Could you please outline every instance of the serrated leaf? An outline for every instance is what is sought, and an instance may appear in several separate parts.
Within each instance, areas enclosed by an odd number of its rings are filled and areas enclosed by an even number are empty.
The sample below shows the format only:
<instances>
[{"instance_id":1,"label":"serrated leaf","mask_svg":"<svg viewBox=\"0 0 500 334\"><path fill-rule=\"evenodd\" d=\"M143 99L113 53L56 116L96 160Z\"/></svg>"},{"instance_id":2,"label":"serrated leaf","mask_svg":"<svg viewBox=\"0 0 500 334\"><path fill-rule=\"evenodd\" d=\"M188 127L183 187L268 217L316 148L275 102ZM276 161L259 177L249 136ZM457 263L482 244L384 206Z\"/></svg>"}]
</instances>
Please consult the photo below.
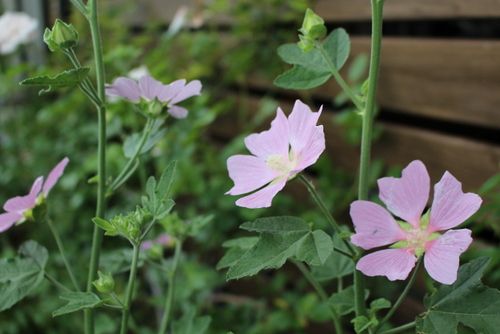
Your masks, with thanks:
<instances>
[{"instance_id":1,"label":"serrated leaf","mask_svg":"<svg viewBox=\"0 0 500 334\"><path fill-rule=\"evenodd\" d=\"M68 292L61 295L60 294L60 298L68 302L65 305L59 308L52 313L52 316L55 317L79 311L81 310L94 308L100 306L103 302L96 294L89 292Z\"/></svg>"},{"instance_id":2,"label":"serrated leaf","mask_svg":"<svg viewBox=\"0 0 500 334\"><path fill-rule=\"evenodd\" d=\"M330 72L329 67L324 58L318 50L314 49L308 52L305 52L301 49L300 49L296 43L291 43L282 45L277 50L278 54L283 61L289 64L295 65L299 65L310 70L317 72Z\"/></svg>"},{"instance_id":3,"label":"serrated leaf","mask_svg":"<svg viewBox=\"0 0 500 334\"><path fill-rule=\"evenodd\" d=\"M27 241L20 247L19 251L20 255L18 257L9 260L5 259L0 260L0 312L8 309L27 296L43 281L45 267L48 257L48 251L42 246L33 241Z\"/></svg>"},{"instance_id":4,"label":"serrated leaf","mask_svg":"<svg viewBox=\"0 0 500 334\"><path fill-rule=\"evenodd\" d=\"M194 307L189 307L188 309L179 320L173 323L173 333L178 334L202 334L206 333L208 329L211 322L211 317L209 316L196 317L196 311Z\"/></svg>"},{"instance_id":5,"label":"serrated leaf","mask_svg":"<svg viewBox=\"0 0 500 334\"><path fill-rule=\"evenodd\" d=\"M39 93L40 95L51 92L53 87L70 87L75 86L82 82L85 79L89 72L89 67L81 67L83 68L73 69L67 70L52 77L47 75L38 76L26 79L20 82L21 85L42 86L49 86L45 89L41 89Z\"/></svg>"},{"instance_id":6,"label":"serrated leaf","mask_svg":"<svg viewBox=\"0 0 500 334\"><path fill-rule=\"evenodd\" d=\"M309 265L313 265L317 266L325 263L326 259L332 254L333 248L333 243L331 237L322 230L315 230L306 237L303 241L298 248L297 252L296 257L299 261L303 261L308 263Z\"/></svg>"},{"instance_id":7,"label":"serrated leaf","mask_svg":"<svg viewBox=\"0 0 500 334\"><path fill-rule=\"evenodd\" d=\"M230 267L234 264L245 254L247 250L253 247L258 241L260 237L243 237L226 241L221 245L226 248L229 248L224 255L217 264L216 269L219 270Z\"/></svg>"},{"instance_id":8,"label":"serrated leaf","mask_svg":"<svg viewBox=\"0 0 500 334\"><path fill-rule=\"evenodd\" d=\"M337 252L333 250L332 254L328 257L323 265L314 266L310 269L312 269L312 273L315 278L321 281L325 281L342 277L346 276L354 272L355 265L351 258L348 257L341 253ZM349 251L340 237L336 233L332 238L333 246L338 249L348 252Z\"/></svg>"},{"instance_id":9,"label":"serrated leaf","mask_svg":"<svg viewBox=\"0 0 500 334\"><path fill-rule=\"evenodd\" d=\"M162 199L167 199L170 194L171 189L174 179L176 171L177 162L173 160L166 168L162 174L158 183L157 188L157 196Z\"/></svg>"},{"instance_id":10,"label":"serrated leaf","mask_svg":"<svg viewBox=\"0 0 500 334\"><path fill-rule=\"evenodd\" d=\"M305 232L310 230L310 226L303 219L295 217L289 216L281 216L277 217L269 217L256 219L255 221L243 223L240 227L242 229L253 232L280 233L301 232Z\"/></svg>"},{"instance_id":11,"label":"serrated leaf","mask_svg":"<svg viewBox=\"0 0 500 334\"><path fill-rule=\"evenodd\" d=\"M291 69L278 76L274 81L275 85L282 88L302 90L315 88L325 83L331 76L330 72L319 72L312 70L306 68L298 65L294 65Z\"/></svg>"},{"instance_id":12,"label":"serrated leaf","mask_svg":"<svg viewBox=\"0 0 500 334\"><path fill-rule=\"evenodd\" d=\"M449 286L443 285L433 294L425 299L425 305L428 309L424 314L417 319L417 331L422 333L431 334L455 334L459 325L462 324L473 329L478 333L497 333L500 326L500 291L496 289L490 288L482 284L481 278L489 263L489 259L484 257L472 261L460 267L457 280L454 284Z\"/></svg>"},{"instance_id":13,"label":"serrated leaf","mask_svg":"<svg viewBox=\"0 0 500 334\"><path fill-rule=\"evenodd\" d=\"M346 62L349 56L350 50L350 41L349 36L346 31L342 28L337 28L330 33L327 37L323 43L323 47L330 58L330 60L337 70L340 70Z\"/></svg>"}]
</instances>

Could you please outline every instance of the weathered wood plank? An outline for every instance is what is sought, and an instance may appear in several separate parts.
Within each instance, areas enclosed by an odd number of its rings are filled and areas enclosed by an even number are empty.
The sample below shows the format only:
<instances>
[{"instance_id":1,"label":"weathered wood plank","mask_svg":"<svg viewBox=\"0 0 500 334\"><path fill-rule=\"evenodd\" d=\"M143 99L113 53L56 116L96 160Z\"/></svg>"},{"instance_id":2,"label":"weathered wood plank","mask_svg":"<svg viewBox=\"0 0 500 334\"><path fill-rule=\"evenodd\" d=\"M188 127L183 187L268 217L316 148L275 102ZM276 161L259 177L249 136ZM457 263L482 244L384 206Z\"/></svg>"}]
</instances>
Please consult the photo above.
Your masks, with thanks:
<instances>
[{"instance_id":1,"label":"weathered wood plank","mask_svg":"<svg viewBox=\"0 0 500 334\"><path fill-rule=\"evenodd\" d=\"M386 20L419 19L460 18L487 18L500 17L500 0L476 0L472 1L468 0L385 0L384 16ZM318 0L315 6L315 10L328 21L343 21L366 20L370 19L371 15L370 4L370 0Z\"/></svg>"},{"instance_id":2,"label":"weathered wood plank","mask_svg":"<svg viewBox=\"0 0 500 334\"><path fill-rule=\"evenodd\" d=\"M380 123L383 133L381 137L374 145L373 158L379 158L391 165L398 165L403 167L411 161L417 159L423 160L429 170L433 181L437 182L444 172L448 170L462 182L465 190L471 191L476 189L492 176L500 172L500 145L493 145L458 137L411 127ZM346 142L342 134L342 129L331 120L332 115L327 112L322 115L320 122L325 128L327 152L335 165L348 169L356 171L359 161L359 150ZM219 121L212 130L215 134L225 138L229 138L239 134L239 129L243 127L244 123L239 123L236 117L227 116ZM239 99L242 106L247 105L251 110L255 110L260 102L257 98ZM291 111L292 105L287 101L279 104L287 112Z\"/></svg>"}]
</instances>

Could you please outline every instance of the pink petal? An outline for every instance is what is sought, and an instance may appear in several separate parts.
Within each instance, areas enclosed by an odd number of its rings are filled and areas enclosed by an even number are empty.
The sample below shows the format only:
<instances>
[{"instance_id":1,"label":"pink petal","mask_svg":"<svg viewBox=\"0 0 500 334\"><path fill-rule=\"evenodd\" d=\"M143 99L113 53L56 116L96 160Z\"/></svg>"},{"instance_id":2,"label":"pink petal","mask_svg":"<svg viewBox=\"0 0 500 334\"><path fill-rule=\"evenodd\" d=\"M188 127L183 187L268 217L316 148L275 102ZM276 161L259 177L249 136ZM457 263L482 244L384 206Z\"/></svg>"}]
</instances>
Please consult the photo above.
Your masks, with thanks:
<instances>
[{"instance_id":1,"label":"pink petal","mask_svg":"<svg viewBox=\"0 0 500 334\"><path fill-rule=\"evenodd\" d=\"M450 172L445 172L442 178L434 187L434 196L430 216L429 231L435 231L446 230L458 226L474 214L481 206L482 200L477 194L471 193L463 193L461 184Z\"/></svg>"},{"instance_id":2,"label":"pink petal","mask_svg":"<svg viewBox=\"0 0 500 334\"><path fill-rule=\"evenodd\" d=\"M396 242L405 239L405 234L388 211L378 204L367 201L358 200L352 203L350 209L350 214L355 227L356 234L354 234L351 238L352 243L364 249L368 249L388 245Z\"/></svg>"},{"instance_id":3,"label":"pink petal","mask_svg":"<svg viewBox=\"0 0 500 334\"><path fill-rule=\"evenodd\" d=\"M402 280L406 279L413 268L417 259L408 249L386 249L369 254L361 258L355 267L364 274L368 276L386 276L390 281L398 280Z\"/></svg>"},{"instance_id":4,"label":"pink petal","mask_svg":"<svg viewBox=\"0 0 500 334\"><path fill-rule=\"evenodd\" d=\"M467 229L462 229L458 230L450 230L437 239L427 243L424 258L424 264L427 271L433 279L443 284L451 284L455 282L457 278L457 273L459 265L459 258L462 253L465 252L472 242L471 231Z\"/></svg>"},{"instance_id":5,"label":"pink petal","mask_svg":"<svg viewBox=\"0 0 500 334\"><path fill-rule=\"evenodd\" d=\"M43 177L39 176L34 182L28 195L14 197L6 201L3 207L5 211L13 213L17 213L21 214L25 211L31 209L35 207L37 198L40 193L42 187L43 181Z\"/></svg>"},{"instance_id":6,"label":"pink petal","mask_svg":"<svg viewBox=\"0 0 500 334\"><path fill-rule=\"evenodd\" d=\"M276 181L276 183L272 183L263 188L258 191L240 199L236 201L236 205L247 208L259 208L270 207L273 199L279 191L283 189L286 184L286 179L284 178L280 181Z\"/></svg>"},{"instance_id":7,"label":"pink petal","mask_svg":"<svg viewBox=\"0 0 500 334\"><path fill-rule=\"evenodd\" d=\"M178 93L178 94L173 97L169 104L172 105L185 100L193 96L201 94L201 90L202 86L200 81L199 80L195 80L190 82Z\"/></svg>"},{"instance_id":8,"label":"pink petal","mask_svg":"<svg viewBox=\"0 0 500 334\"><path fill-rule=\"evenodd\" d=\"M321 113L321 109L317 112L312 112L309 107L299 100L297 100L294 105L292 113L288 116L290 136L290 143L294 152L301 152L310 142L317 127L316 125Z\"/></svg>"},{"instance_id":9,"label":"pink petal","mask_svg":"<svg viewBox=\"0 0 500 334\"><path fill-rule=\"evenodd\" d=\"M114 80L113 84L106 86L106 95L111 96L117 96L122 97L130 101L135 103L140 101L140 90L138 85L136 81L125 77L120 77Z\"/></svg>"},{"instance_id":10,"label":"pink petal","mask_svg":"<svg viewBox=\"0 0 500 334\"><path fill-rule=\"evenodd\" d=\"M430 179L425 166L420 160L414 160L402 171L402 178L389 177L378 179L379 193L379 197L385 204L390 211L397 216L407 221L415 227L419 227L421 215L426 206L428 200L430 188Z\"/></svg>"},{"instance_id":11,"label":"pink petal","mask_svg":"<svg viewBox=\"0 0 500 334\"><path fill-rule=\"evenodd\" d=\"M167 111L167 112L175 118L180 119L186 118L188 114L188 110L182 107L181 107L174 105L170 107L169 107Z\"/></svg>"},{"instance_id":12,"label":"pink petal","mask_svg":"<svg viewBox=\"0 0 500 334\"><path fill-rule=\"evenodd\" d=\"M62 175L63 174L66 167L70 160L66 157L58 163L51 171L47 177L47 178L43 186L43 193L44 193L46 197L50 191L54 186Z\"/></svg>"},{"instance_id":13,"label":"pink petal","mask_svg":"<svg viewBox=\"0 0 500 334\"><path fill-rule=\"evenodd\" d=\"M159 96L162 92L164 85L160 82L152 77L148 75L146 75L139 79L138 84L141 94L142 97L149 100L154 100L155 98L159 98Z\"/></svg>"},{"instance_id":14,"label":"pink petal","mask_svg":"<svg viewBox=\"0 0 500 334\"><path fill-rule=\"evenodd\" d=\"M159 96L158 97L160 101L164 102L168 102L175 96L179 94L181 90L185 87L186 81L185 79L181 79L173 82L167 85L163 85L163 87Z\"/></svg>"},{"instance_id":15,"label":"pink petal","mask_svg":"<svg viewBox=\"0 0 500 334\"><path fill-rule=\"evenodd\" d=\"M248 155L236 155L230 157L227 161L227 166L230 178L234 181L234 187L225 194L238 195L250 192L260 188L270 182L277 177L276 173L270 169L262 159Z\"/></svg>"},{"instance_id":16,"label":"pink petal","mask_svg":"<svg viewBox=\"0 0 500 334\"><path fill-rule=\"evenodd\" d=\"M3 232L10 228L18 221L22 220L23 218L22 214L20 214L16 212L8 212L6 213L0 214L0 232Z\"/></svg>"},{"instance_id":17,"label":"pink petal","mask_svg":"<svg viewBox=\"0 0 500 334\"><path fill-rule=\"evenodd\" d=\"M275 118L271 123L271 129L255 134L248 135L245 139L245 144L249 151L253 154L264 159L272 155L277 155L288 156L289 152L288 120L282 110L279 107Z\"/></svg>"},{"instance_id":18,"label":"pink petal","mask_svg":"<svg viewBox=\"0 0 500 334\"><path fill-rule=\"evenodd\" d=\"M325 137L323 129L323 126L316 126L311 137L309 141L305 147L299 154L299 158L297 167L295 172L299 172L312 165L317 161L325 149Z\"/></svg>"},{"instance_id":19,"label":"pink petal","mask_svg":"<svg viewBox=\"0 0 500 334\"><path fill-rule=\"evenodd\" d=\"M153 246L153 241L151 240L147 240L142 242L140 247L142 251L143 250L146 251L152 248Z\"/></svg>"}]
</instances>

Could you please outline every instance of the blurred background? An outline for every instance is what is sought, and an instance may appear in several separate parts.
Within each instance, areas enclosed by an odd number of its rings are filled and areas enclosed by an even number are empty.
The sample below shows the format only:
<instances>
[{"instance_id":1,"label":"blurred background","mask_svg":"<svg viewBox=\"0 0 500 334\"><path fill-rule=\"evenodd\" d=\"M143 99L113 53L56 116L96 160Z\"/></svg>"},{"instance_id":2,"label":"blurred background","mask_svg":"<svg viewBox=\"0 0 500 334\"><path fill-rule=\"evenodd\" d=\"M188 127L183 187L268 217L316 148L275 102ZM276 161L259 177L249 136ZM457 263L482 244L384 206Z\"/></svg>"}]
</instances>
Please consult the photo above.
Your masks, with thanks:
<instances>
[{"instance_id":1,"label":"blurred background","mask_svg":"<svg viewBox=\"0 0 500 334\"><path fill-rule=\"evenodd\" d=\"M149 175L157 175L172 159L178 159L180 175L175 185L177 218L188 221L200 215L214 215L210 225L188 244L178 294L183 309L196 309L199 314L213 316L209 333L316 333L328 332L328 313L294 267L263 273L252 279L226 283L223 271L214 270L225 249L220 245L226 240L245 234L237 228L240 223L263 215L296 214L324 225L300 184L291 182L269 210L251 210L235 208L234 199L223 195L231 186L224 163L229 155L245 152L243 137L266 128L278 105L288 112L297 97L315 108L325 105L327 149L320 162L308 171L338 219L348 225L347 206L355 199L361 120L334 82L312 91L287 91L276 88L271 81L286 68L275 52L279 44L295 42L305 9L311 7L326 20L328 28L344 27L351 36L352 52L343 76L359 90L367 75L370 28L370 0L100 0L107 82L118 76L138 77L147 72L166 83L181 78L202 80L203 96L188 101L189 118L179 121L169 120L163 135L131 181L111 200L109 214L133 208L140 198L142 186ZM497 269L500 257L500 0L386 0L383 49L372 171L372 198L377 200L376 178L396 174L413 159L421 159L428 167L434 184L446 169L463 182L464 190L480 193L486 203L469 224L477 238L465 259L482 254L491 256ZM35 176L44 174L65 155L72 159L65 176L51 196L51 212L66 240L82 278L86 276L86 266L94 207L94 186L86 182L95 175L96 117L93 107L76 88L39 96L37 90L18 86L23 78L37 74L54 74L71 67L62 55L49 53L42 41L43 30L58 18L74 24L80 32L79 59L91 66L91 46L86 23L67 0L1 0L0 13L25 12L37 23L18 47L6 47L5 29L0 35L0 202L27 190ZM33 297L0 314L0 333L67 333L81 321L78 314L54 320L50 314L60 303L51 287L46 284L42 294L54 294L54 298ZM143 119L126 102L111 101L108 114L108 174L116 175L125 162L123 140L143 127ZM152 334L165 281L161 271L144 267L140 289L145 297L135 303L134 332ZM32 238L50 247L52 240L46 226L24 224L0 237L2 256L12 255L23 240ZM419 301L432 284L423 275L395 321L405 323L424 309ZM102 266L115 268L118 275L127 257L120 252L127 245L118 240L106 240ZM99 333L116 333L115 317L102 313L99 319ZM379 293L397 291L399 285L380 279L369 280ZM500 286L500 270L491 270L487 278L491 286ZM54 248L53 253L52 270L62 270ZM336 284L337 275L322 275L326 284Z\"/></svg>"}]
</instances>

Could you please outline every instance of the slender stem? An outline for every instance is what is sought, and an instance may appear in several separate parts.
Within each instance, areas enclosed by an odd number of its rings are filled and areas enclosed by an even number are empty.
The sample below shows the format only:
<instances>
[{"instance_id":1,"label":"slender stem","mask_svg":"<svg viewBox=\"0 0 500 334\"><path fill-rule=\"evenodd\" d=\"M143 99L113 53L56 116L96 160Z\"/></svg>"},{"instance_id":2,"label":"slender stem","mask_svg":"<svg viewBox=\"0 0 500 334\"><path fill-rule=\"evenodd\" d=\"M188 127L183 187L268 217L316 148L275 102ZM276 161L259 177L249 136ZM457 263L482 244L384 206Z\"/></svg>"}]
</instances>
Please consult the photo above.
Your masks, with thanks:
<instances>
[{"instance_id":1,"label":"slender stem","mask_svg":"<svg viewBox=\"0 0 500 334\"><path fill-rule=\"evenodd\" d=\"M71 290L63 284L58 281L53 277L47 273L45 271L44 276L48 281L61 290L62 290L66 292L70 292Z\"/></svg>"},{"instance_id":2,"label":"slender stem","mask_svg":"<svg viewBox=\"0 0 500 334\"><path fill-rule=\"evenodd\" d=\"M50 230L56 242L59 251L63 261L64 265L71 280L73 285L77 291L81 291L78 283L71 267L69 263L65 254L65 250L62 241L58 232L51 219L49 218L46 220Z\"/></svg>"},{"instance_id":3,"label":"slender stem","mask_svg":"<svg viewBox=\"0 0 500 334\"><path fill-rule=\"evenodd\" d=\"M414 321L404 325L388 330L382 332L379 334L397 334L405 331L410 330L416 327L416 322Z\"/></svg>"},{"instance_id":4,"label":"slender stem","mask_svg":"<svg viewBox=\"0 0 500 334\"><path fill-rule=\"evenodd\" d=\"M128 329L128 321L130 314L131 301L135 283L137 276L137 272L138 262L140 250L140 244L133 245L133 255L129 277L125 298L123 305L122 317L120 334L126 334Z\"/></svg>"},{"instance_id":5,"label":"slender stem","mask_svg":"<svg viewBox=\"0 0 500 334\"><path fill-rule=\"evenodd\" d=\"M100 100L94 87L92 83L88 77L86 77L79 86L85 94L94 104L97 108L103 104ZM64 52L72 64L75 69L82 68L81 64L76 54L72 48L70 48Z\"/></svg>"},{"instance_id":6,"label":"slender stem","mask_svg":"<svg viewBox=\"0 0 500 334\"><path fill-rule=\"evenodd\" d=\"M316 47L327 63L329 67L331 73L339 85L343 90L349 97L358 110L363 110L363 104L360 100L354 93L344 79L343 79L338 70L331 60L326 51L322 45L318 43Z\"/></svg>"},{"instance_id":7,"label":"slender stem","mask_svg":"<svg viewBox=\"0 0 500 334\"><path fill-rule=\"evenodd\" d=\"M87 16L87 9L84 4L81 0L70 0L73 5L85 16Z\"/></svg>"},{"instance_id":8,"label":"slender stem","mask_svg":"<svg viewBox=\"0 0 500 334\"><path fill-rule=\"evenodd\" d=\"M150 231L154 225L156 221L156 218L154 218L147 226L144 231L142 235L141 235L139 240L142 242Z\"/></svg>"},{"instance_id":9,"label":"slender stem","mask_svg":"<svg viewBox=\"0 0 500 334\"><path fill-rule=\"evenodd\" d=\"M380 322L377 327L378 330L382 325L388 321L399 307L406 297L408 293L413 285L416 279L418 270L422 261L420 260L419 260L416 265L411 277L403 291L391 308L385 316Z\"/></svg>"},{"instance_id":10,"label":"slender stem","mask_svg":"<svg viewBox=\"0 0 500 334\"><path fill-rule=\"evenodd\" d=\"M309 270L303 263L298 261L292 260L292 261L298 268L311 285L315 290L321 300L328 305L329 305L328 301L328 297L325 291L321 285L314 277ZM334 323L335 331L338 334L342 334L343 330L341 324L339 315L333 307L329 306L333 323Z\"/></svg>"},{"instance_id":11,"label":"slender stem","mask_svg":"<svg viewBox=\"0 0 500 334\"><path fill-rule=\"evenodd\" d=\"M358 187L358 199L363 200L367 199L368 195L368 180L370 165L371 146L373 121L376 104L376 95L379 72L382 35L383 11L384 0L371 0L372 14L372 29L371 48L370 65L368 83L368 91L366 101L366 108L363 113L361 148ZM357 316L366 314L366 309L364 297L364 283L362 274L357 269L354 273L355 299L355 308Z\"/></svg>"},{"instance_id":12,"label":"slender stem","mask_svg":"<svg viewBox=\"0 0 500 334\"><path fill-rule=\"evenodd\" d=\"M118 297L115 292L112 292L110 295L113 300L119 305L123 308L124 305Z\"/></svg>"},{"instance_id":13,"label":"slender stem","mask_svg":"<svg viewBox=\"0 0 500 334\"><path fill-rule=\"evenodd\" d=\"M87 18L90 26L94 55L96 78L97 93L99 99L103 104L97 108L98 116L98 181L97 194L96 217L103 217L105 213L105 205L106 155L106 110L104 106L105 100L105 77L103 55L97 9L97 0L89 0L87 4L88 10ZM97 225L94 225L91 253L87 284L87 292L92 291L93 287L92 283L95 279L98 267L103 233ZM84 326L85 334L94 334L94 318L92 309L85 309Z\"/></svg>"},{"instance_id":14,"label":"slender stem","mask_svg":"<svg viewBox=\"0 0 500 334\"><path fill-rule=\"evenodd\" d=\"M175 286L175 278L178 265L182 249L182 240L176 240L176 242L172 268L168 276L168 289L165 301L163 314L158 332L158 334L165 334L167 330L170 317L172 310L174 296Z\"/></svg>"}]
</instances>

